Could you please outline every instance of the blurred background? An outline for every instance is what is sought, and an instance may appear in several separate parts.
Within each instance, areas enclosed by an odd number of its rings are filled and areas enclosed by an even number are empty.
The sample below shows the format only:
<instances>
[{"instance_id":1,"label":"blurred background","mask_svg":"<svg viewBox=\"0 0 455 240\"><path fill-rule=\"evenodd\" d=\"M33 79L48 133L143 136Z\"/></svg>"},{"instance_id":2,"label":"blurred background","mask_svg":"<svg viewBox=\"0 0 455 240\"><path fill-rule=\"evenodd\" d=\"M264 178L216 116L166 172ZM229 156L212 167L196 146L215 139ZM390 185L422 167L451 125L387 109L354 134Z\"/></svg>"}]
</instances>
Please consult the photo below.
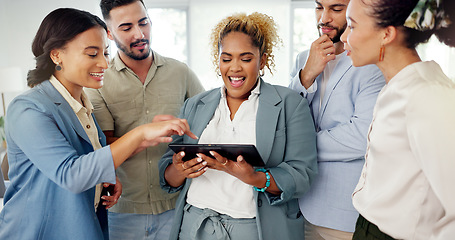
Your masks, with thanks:
<instances>
[{"instance_id":1,"label":"blurred background","mask_svg":"<svg viewBox=\"0 0 455 240\"><path fill-rule=\"evenodd\" d=\"M221 85L221 81L217 76L211 61L209 49L209 37L212 27L221 19L230 14L238 12L250 13L256 11L268 14L274 18L278 25L280 35L283 41L283 46L275 52L276 68L273 76L266 71L265 80L271 83L287 86L289 81L289 75L296 56L299 52L309 48L310 43L317 38L316 23L314 15L315 0L233 0L229 1L217 0L144 0L149 12L152 22L152 48L162 55L175 58L188 64L200 78L206 89L210 89ZM18 94L27 89L25 80L27 71L33 68L35 63L31 50L31 44L34 36L43 18L54 9L62 7L71 7L86 10L101 17L98 0L0 0L0 24L1 28L0 47L0 92L6 105ZM420 46L418 50L423 60L434 60L440 64L445 72L450 78L455 80L455 69L448 66L455 66L455 50L439 43L435 38L428 43ZM110 51L115 54L116 46L112 42ZM4 114L3 104L0 104L0 116Z\"/></svg>"}]
</instances>

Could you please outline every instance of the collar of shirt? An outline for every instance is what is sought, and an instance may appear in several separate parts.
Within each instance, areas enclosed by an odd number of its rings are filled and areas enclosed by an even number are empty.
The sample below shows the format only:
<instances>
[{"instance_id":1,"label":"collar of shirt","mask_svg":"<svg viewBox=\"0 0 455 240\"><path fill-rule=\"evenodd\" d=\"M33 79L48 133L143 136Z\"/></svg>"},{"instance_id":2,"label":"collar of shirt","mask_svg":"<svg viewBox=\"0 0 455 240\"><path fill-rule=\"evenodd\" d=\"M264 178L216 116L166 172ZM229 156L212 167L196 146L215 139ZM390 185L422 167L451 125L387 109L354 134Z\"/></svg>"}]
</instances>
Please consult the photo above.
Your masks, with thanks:
<instances>
[{"instance_id":1,"label":"collar of shirt","mask_svg":"<svg viewBox=\"0 0 455 240\"><path fill-rule=\"evenodd\" d=\"M120 71L129 67L125 65L125 64L121 59L118 52L117 52L114 58L112 59L111 64L114 65L115 69L118 71ZM157 54L152 50L150 50L153 57L153 61L152 65L156 64L158 68L159 67L163 65L165 60L158 54Z\"/></svg>"},{"instance_id":2,"label":"collar of shirt","mask_svg":"<svg viewBox=\"0 0 455 240\"><path fill-rule=\"evenodd\" d=\"M52 75L50 79L50 82L68 103L71 107L75 113L77 113L82 109L85 107L81 104L75 99L72 96L60 81L59 81ZM85 106L86 111L87 109L87 114L90 115L93 111L93 105L92 105L84 91L82 91L81 99Z\"/></svg>"},{"instance_id":3,"label":"collar of shirt","mask_svg":"<svg viewBox=\"0 0 455 240\"><path fill-rule=\"evenodd\" d=\"M249 101L253 96L261 94L260 93L260 88L261 82L261 78L258 78L256 87L251 90L251 93L249 97L248 98ZM224 85L220 88L221 94L221 98L226 98L226 87Z\"/></svg>"}]
</instances>

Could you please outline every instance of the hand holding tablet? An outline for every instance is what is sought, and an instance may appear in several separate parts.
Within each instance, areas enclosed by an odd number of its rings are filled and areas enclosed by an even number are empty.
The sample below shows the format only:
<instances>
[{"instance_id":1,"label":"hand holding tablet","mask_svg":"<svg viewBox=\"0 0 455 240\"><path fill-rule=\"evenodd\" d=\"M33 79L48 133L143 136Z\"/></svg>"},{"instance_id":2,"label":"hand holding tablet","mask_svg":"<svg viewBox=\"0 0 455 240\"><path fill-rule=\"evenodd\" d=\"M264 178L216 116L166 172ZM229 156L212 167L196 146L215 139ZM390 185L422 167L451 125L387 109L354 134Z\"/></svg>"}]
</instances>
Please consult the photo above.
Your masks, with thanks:
<instances>
[{"instance_id":1,"label":"hand holding tablet","mask_svg":"<svg viewBox=\"0 0 455 240\"><path fill-rule=\"evenodd\" d=\"M261 167L265 165L259 153L254 145L238 144L170 144L169 147L171 149L176 153L183 151L185 152L185 157L181 160L186 161L195 158L197 153L201 153L211 157L209 151L214 151L232 161L236 161L238 156L242 155L246 162L250 164L255 167Z\"/></svg>"}]
</instances>

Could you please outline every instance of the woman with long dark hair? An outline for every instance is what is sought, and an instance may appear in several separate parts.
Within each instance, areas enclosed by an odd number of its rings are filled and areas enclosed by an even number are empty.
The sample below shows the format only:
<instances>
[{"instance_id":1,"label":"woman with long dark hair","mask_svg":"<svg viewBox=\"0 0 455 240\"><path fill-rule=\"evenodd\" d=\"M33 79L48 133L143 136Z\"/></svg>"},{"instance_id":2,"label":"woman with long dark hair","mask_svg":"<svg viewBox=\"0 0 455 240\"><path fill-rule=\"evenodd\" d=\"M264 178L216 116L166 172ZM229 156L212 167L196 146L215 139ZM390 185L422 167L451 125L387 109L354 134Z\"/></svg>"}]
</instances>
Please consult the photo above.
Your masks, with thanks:
<instances>
[{"instance_id":1,"label":"woman with long dark hair","mask_svg":"<svg viewBox=\"0 0 455 240\"><path fill-rule=\"evenodd\" d=\"M92 115L93 108L82 88L100 88L103 84L103 75L108 63L106 25L97 17L87 12L74 9L65 8L56 10L47 15L41 24L31 47L36 58L36 68L28 73L28 84L32 89L17 97L12 101L8 108L6 128L10 184L4 196L4 206L0 216L0 239L102 239L106 237L106 215L97 217L96 206L100 197L100 191L95 189L96 185L104 182L116 184L115 169L134 153L161 142L170 142L172 133L182 135L186 133L193 137L185 120L173 119L169 116L159 116L156 122L143 125L132 130L110 146L106 146L105 137ZM118 198L120 189L114 186L113 196L103 196L107 201L107 206L112 206Z\"/></svg>"},{"instance_id":2,"label":"woman with long dark hair","mask_svg":"<svg viewBox=\"0 0 455 240\"><path fill-rule=\"evenodd\" d=\"M366 156L366 160L360 180L353 194L353 204L360 214L353 239L455 239L455 193L453 185L455 178L453 172L455 168L455 83L446 76L435 61L421 61L416 49L417 44L427 41L434 34L442 42L451 47L455 47L455 3L451 0L351 0L347 10L348 28L341 38L355 67L375 63L384 74L387 83L378 96L368 137L369 141Z\"/></svg>"}]
</instances>

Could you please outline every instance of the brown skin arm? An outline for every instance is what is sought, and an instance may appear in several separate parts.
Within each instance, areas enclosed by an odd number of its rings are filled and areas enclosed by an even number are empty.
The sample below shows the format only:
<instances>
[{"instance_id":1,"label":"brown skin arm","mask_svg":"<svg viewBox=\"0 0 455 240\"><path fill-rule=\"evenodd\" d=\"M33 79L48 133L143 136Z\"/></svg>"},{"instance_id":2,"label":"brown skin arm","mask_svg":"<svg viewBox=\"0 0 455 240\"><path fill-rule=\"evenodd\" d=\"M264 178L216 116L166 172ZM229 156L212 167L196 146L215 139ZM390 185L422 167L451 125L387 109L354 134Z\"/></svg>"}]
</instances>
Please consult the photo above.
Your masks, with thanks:
<instances>
[{"instance_id":1,"label":"brown skin arm","mask_svg":"<svg viewBox=\"0 0 455 240\"><path fill-rule=\"evenodd\" d=\"M313 42L311 46L308 58L303 69L300 71L299 76L302 85L307 89L313 84L317 76L322 73L328 62L335 59L335 48L333 43L327 35L323 34L323 35Z\"/></svg>"},{"instance_id":2,"label":"brown skin arm","mask_svg":"<svg viewBox=\"0 0 455 240\"><path fill-rule=\"evenodd\" d=\"M186 178L195 178L200 176L206 172L207 168L207 162L206 162L199 158L195 158L185 162L182 160L185 154L183 151L173 155L173 160L172 164L167 167L165 171L165 178L169 185L173 187L177 187L183 184Z\"/></svg>"},{"instance_id":3,"label":"brown skin arm","mask_svg":"<svg viewBox=\"0 0 455 240\"><path fill-rule=\"evenodd\" d=\"M238 156L237 161L233 161L226 158L220 155L214 151L211 151L212 157L207 156L203 154L199 154L199 156L202 160L207 162L207 166L210 168L225 172L239 179L243 182L252 186L256 186L257 188L261 188L265 187L266 183L266 174L262 172L255 171L253 167L248 163L244 160L243 156ZM270 186L265 191L275 195L280 195L282 191L278 187L271 173L269 171L270 179Z\"/></svg>"},{"instance_id":4,"label":"brown skin arm","mask_svg":"<svg viewBox=\"0 0 455 240\"><path fill-rule=\"evenodd\" d=\"M168 143L172 141L171 135L178 135L182 136L185 134L194 139L198 138L191 132L188 124L185 119L176 119L145 124L137 127L128 132L111 144L110 147L115 169L119 166L127 159L133 155L151 146L155 146L161 143Z\"/></svg>"},{"instance_id":5,"label":"brown skin arm","mask_svg":"<svg viewBox=\"0 0 455 240\"><path fill-rule=\"evenodd\" d=\"M107 146L108 145L109 145L116 141L120 137L114 137L114 130L106 130L108 131L103 131L103 132L106 137ZM175 119L175 117L171 115L157 115L153 118L152 122L157 122L170 120Z\"/></svg>"}]
</instances>

